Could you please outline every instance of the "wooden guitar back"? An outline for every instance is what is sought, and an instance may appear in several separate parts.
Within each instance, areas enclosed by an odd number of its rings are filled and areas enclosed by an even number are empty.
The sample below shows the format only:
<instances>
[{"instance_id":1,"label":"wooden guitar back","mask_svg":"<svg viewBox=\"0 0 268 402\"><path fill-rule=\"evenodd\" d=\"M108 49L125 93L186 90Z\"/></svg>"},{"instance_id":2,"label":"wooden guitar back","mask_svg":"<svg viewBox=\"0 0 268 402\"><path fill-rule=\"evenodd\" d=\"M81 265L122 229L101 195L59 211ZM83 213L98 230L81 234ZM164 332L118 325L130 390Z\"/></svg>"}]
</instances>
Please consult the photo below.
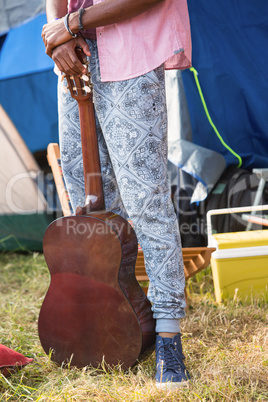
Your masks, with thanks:
<instances>
[{"instance_id":1,"label":"wooden guitar back","mask_svg":"<svg viewBox=\"0 0 268 402\"><path fill-rule=\"evenodd\" d=\"M53 222L47 229L44 239L44 255L51 274L51 283L40 312L38 325L40 341L46 353L52 352L52 360L60 364L71 361L71 365L79 367L90 365L97 367L104 359L107 364L114 365L121 363L123 369L132 366L140 355L154 343L155 333L155 323L152 317L151 306L135 277L135 264L137 252L135 233L132 228L123 218L110 212L101 211L87 215L64 217Z\"/></svg>"}]
</instances>

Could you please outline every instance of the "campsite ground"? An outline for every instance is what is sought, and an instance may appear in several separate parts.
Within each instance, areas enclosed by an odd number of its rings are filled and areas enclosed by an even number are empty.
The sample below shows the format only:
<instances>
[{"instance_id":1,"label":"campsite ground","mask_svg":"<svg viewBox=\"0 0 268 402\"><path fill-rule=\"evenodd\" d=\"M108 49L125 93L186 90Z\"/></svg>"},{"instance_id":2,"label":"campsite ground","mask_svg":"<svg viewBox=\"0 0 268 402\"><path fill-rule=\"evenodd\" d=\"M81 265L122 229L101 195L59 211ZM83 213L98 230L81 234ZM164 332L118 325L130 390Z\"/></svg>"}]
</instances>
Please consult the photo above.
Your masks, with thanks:
<instances>
[{"instance_id":1,"label":"campsite ground","mask_svg":"<svg viewBox=\"0 0 268 402\"><path fill-rule=\"evenodd\" d=\"M41 304L49 283L49 276L43 256L39 254L9 254L1 253L0 258L0 343L28 356L34 357L34 361L19 372L6 379L0 374L0 401L92 401L96 402L119 401L268 401L268 305L262 300L248 300L246 304L237 299L231 300L220 306L215 303L210 267L187 282L188 297L188 309L187 316L182 323L183 342L187 366L192 376L190 387L167 393L154 388L154 354L150 354L147 358L131 370L123 374L119 367L111 372L104 370L62 368L53 363L44 352L40 344L37 331L37 321Z\"/></svg>"}]
</instances>

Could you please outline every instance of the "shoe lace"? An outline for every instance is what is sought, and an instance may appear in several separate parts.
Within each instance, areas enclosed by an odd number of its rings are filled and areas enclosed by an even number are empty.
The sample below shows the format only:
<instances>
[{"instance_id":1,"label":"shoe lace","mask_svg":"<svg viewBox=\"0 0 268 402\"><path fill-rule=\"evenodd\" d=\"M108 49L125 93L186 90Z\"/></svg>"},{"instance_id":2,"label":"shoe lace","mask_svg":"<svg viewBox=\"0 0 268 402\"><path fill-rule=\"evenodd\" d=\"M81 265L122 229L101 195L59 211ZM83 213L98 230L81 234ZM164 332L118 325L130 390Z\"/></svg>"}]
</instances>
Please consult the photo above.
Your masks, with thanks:
<instances>
[{"instance_id":1,"label":"shoe lace","mask_svg":"<svg viewBox=\"0 0 268 402\"><path fill-rule=\"evenodd\" d=\"M163 349L164 355L165 366L165 370L178 370L178 365L179 365L183 373L186 369L186 368L183 361L185 357L182 352L179 351L178 348L176 349L175 345L172 343L168 344L164 344L160 346L159 345L158 352L160 352L160 349Z\"/></svg>"}]
</instances>

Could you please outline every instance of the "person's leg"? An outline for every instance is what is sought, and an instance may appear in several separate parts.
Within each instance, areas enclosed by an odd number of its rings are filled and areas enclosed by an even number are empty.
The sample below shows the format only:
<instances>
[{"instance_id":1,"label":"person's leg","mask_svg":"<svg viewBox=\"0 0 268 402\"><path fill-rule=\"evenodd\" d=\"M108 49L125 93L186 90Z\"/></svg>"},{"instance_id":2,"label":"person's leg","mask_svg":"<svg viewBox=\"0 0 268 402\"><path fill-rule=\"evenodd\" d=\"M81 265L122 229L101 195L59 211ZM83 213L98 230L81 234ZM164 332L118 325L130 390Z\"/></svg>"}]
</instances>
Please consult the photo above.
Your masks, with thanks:
<instances>
[{"instance_id":1,"label":"person's leg","mask_svg":"<svg viewBox=\"0 0 268 402\"><path fill-rule=\"evenodd\" d=\"M69 91L66 90L67 84L66 80L59 79L58 90L59 131L59 137L61 160L63 175L74 214L78 206L84 206L85 200L84 175L81 142L80 125L78 107L77 101L72 98ZM120 195L107 149L97 117L96 118L96 128L98 139L103 189L106 209L118 214L126 218L127 216Z\"/></svg>"},{"instance_id":2,"label":"person's leg","mask_svg":"<svg viewBox=\"0 0 268 402\"><path fill-rule=\"evenodd\" d=\"M135 79L118 82L101 82L98 61L98 57L90 57L90 67L94 89L94 104L107 146L123 202L128 215L133 223L136 234L144 253L146 270L150 281L148 297L152 304L152 310L157 321L156 330L160 335L166 335L160 339L169 339L168 343L173 345L176 340L180 345L180 337L176 334L180 333L180 320L185 314L185 302L184 289L185 283L183 262L178 224L171 199L167 165L167 116L165 100L164 71L163 67ZM175 361L175 369L163 380L179 382L186 380L183 358L178 351L177 355L181 363L179 373ZM162 350L169 354L165 340L164 345L160 345ZM92 55L96 55L98 51L91 49ZM167 365L164 369L167 373L171 367Z\"/></svg>"},{"instance_id":3,"label":"person's leg","mask_svg":"<svg viewBox=\"0 0 268 402\"><path fill-rule=\"evenodd\" d=\"M146 268L150 282L148 296L153 304L154 316L157 320L157 332L178 332L179 328L177 321L185 315L184 309L185 305L184 288L185 284L183 263L178 224L171 198L167 167L167 122L163 68L159 68L144 76L131 80L119 82L100 82L98 66L97 62L90 60L90 65L94 90L94 103L111 159L122 199L127 212L134 225L138 240L144 252Z\"/></svg>"},{"instance_id":4,"label":"person's leg","mask_svg":"<svg viewBox=\"0 0 268 402\"><path fill-rule=\"evenodd\" d=\"M58 107L59 129L59 143L61 160L61 164L63 175L74 214L77 207L83 205L85 200L84 181L83 165L82 160L81 142L80 127L77 101L72 98L69 91L67 89L67 82L65 78L63 81L61 76L58 81Z\"/></svg>"}]
</instances>

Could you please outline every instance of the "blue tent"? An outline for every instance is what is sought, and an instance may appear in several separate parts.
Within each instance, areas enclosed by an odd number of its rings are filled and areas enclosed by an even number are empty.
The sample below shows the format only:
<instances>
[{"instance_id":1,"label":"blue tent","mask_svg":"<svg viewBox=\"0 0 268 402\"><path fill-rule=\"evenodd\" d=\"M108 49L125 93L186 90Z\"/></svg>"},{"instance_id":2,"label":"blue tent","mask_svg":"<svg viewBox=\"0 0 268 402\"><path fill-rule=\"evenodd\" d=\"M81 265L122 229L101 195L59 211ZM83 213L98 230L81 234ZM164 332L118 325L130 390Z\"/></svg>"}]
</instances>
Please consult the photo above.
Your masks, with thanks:
<instances>
[{"instance_id":1,"label":"blue tent","mask_svg":"<svg viewBox=\"0 0 268 402\"><path fill-rule=\"evenodd\" d=\"M57 82L57 78L53 71L53 61L45 54L45 50L41 35L42 26L46 21L46 15L42 14L22 25L9 31L7 35L2 36L2 45L0 55L0 102L13 122L31 152L45 150L49 142L58 142L57 117L57 97L56 92Z\"/></svg>"},{"instance_id":2,"label":"blue tent","mask_svg":"<svg viewBox=\"0 0 268 402\"><path fill-rule=\"evenodd\" d=\"M198 71L198 77L209 114L221 137L220 141L208 120L198 91L193 73L189 70L184 71L182 75L191 120L194 143L222 154L228 165L240 163L235 153L242 157L243 167L268 167L268 116L267 109L268 99L266 66L268 59L268 49L266 41L268 30L267 16L268 12L268 2L264 0L251 1L247 0L198 0L188 0L193 46L193 67ZM0 55L0 102L9 115L31 151L35 152L46 148L49 142L58 142L57 121L56 86L57 78L53 72L53 63L45 53L41 35L42 26L47 21L44 14L23 25L9 31L2 47ZM230 152L223 144L227 144L234 152Z\"/></svg>"},{"instance_id":3,"label":"blue tent","mask_svg":"<svg viewBox=\"0 0 268 402\"><path fill-rule=\"evenodd\" d=\"M0 103L12 121L31 153L46 150L48 142L58 142L57 117L57 100L56 91L57 79L53 71L53 62L45 53L41 35L42 26L46 21L46 16L42 14L19 26L11 29L5 34L0 37ZM53 194L47 190L50 188L45 175L38 175L32 184L36 193L41 192L45 196L47 203L44 201L41 208L31 213L27 211L19 213L13 212L1 204L0 219L0 250L42 250L42 241L45 230L48 225L54 218L54 205L51 205ZM5 127L1 120L1 141L8 137L10 127ZM31 172L27 172L26 162L21 168L21 174L31 182ZM20 157L21 149L17 153L13 152L10 157L14 158L13 165L15 166ZM21 199L27 199L28 194L25 186L25 193L20 193ZM14 143L13 150L17 149ZM6 166L1 166L3 171ZM6 185L2 185L3 190Z\"/></svg>"},{"instance_id":4,"label":"blue tent","mask_svg":"<svg viewBox=\"0 0 268 402\"><path fill-rule=\"evenodd\" d=\"M193 66L198 73L198 77L207 112L204 108L193 71L189 70L183 71L182 75L191 121L193 143L223 155L227 165L242 163L242 167L250 169L256 167L268 167L268 95L266 66L268 59L267 35L268 31L268 0L217 0L188 0L193 46ZM20 26L3 33L0 37L0 102L11 119L31 152L44 151L50 142L58 142L57 99L57 78L53 71L53 61L46 55L41 36L42 25L46 22L45 13Z\"/></svg>"},{"instance_id":5,"label":"blue tent","mask_svg":"<svg viewBox=\"0 0 268 402\"><path fill-rule=\"evenodd\" d=\"M184 71L182 75L191 121L194 143L221 153L225 158L227 165L233 164L238 165L240 160L222 144L224 143L242 158L242 166L249 169L256 167L268 168L268 76L267 72L268 52L267 40L268 34L268 0L217 0L188 0L191 27L193 51L193 66L197 72L200 85L211 120L222 139L220 139L216 134L206 115L195 80L193 72L189 70Z\"/></svg>"}]
</instances>

